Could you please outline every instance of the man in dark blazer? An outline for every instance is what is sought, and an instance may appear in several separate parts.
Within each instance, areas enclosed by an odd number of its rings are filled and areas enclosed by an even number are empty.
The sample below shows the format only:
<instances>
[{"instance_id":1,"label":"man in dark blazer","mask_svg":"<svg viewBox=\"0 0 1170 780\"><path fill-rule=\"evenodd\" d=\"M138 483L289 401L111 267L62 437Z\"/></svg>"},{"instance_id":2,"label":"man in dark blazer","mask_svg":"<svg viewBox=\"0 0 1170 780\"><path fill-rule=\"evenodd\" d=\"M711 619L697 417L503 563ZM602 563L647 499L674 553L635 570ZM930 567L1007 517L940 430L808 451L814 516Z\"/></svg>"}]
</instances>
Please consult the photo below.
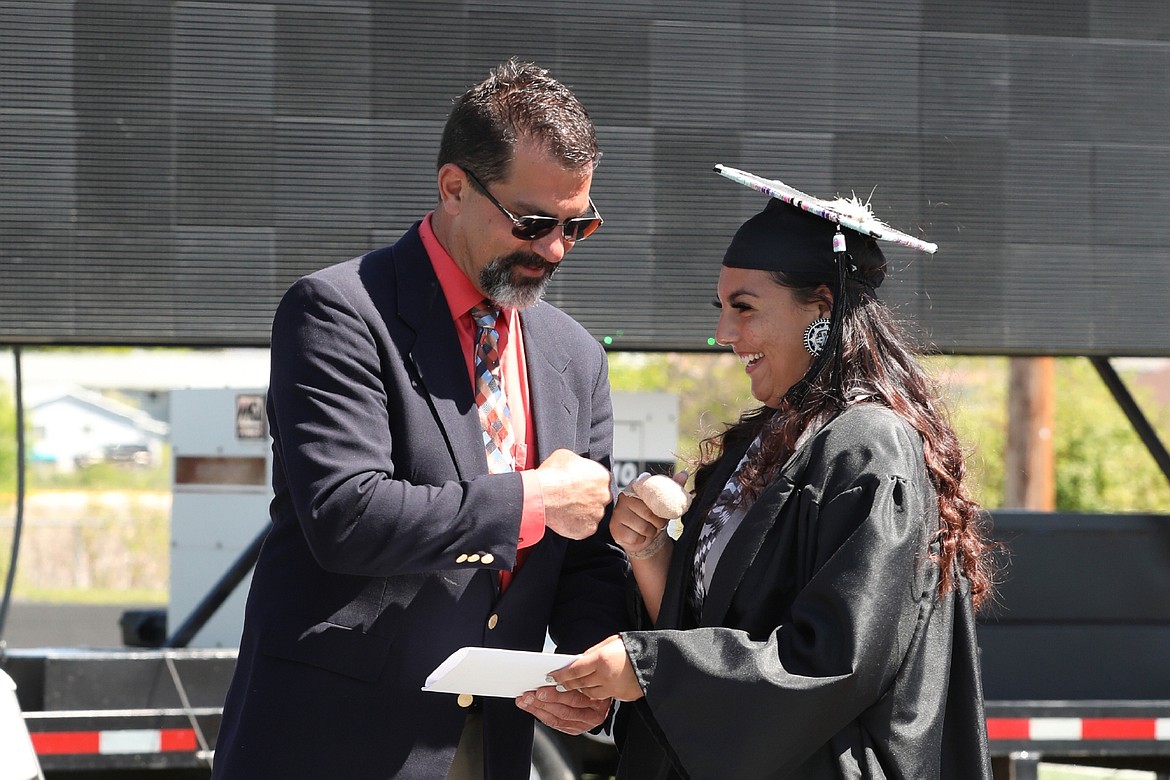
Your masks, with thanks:
<instances>
[{"instance_id":1,"label":"man in dark blazer","mask_svg":"<svg viewBox=\"0 0 1170 780\"><path fill-rule=\"evenodd\" d=\"M576 734L602 724L610 704L548 687L515 700L422 692L425 677L454 650L466 646L541 650L547 633L563 652L579 652L624 626L626 560L601 524L611 500L612 415L604 351L579 324L539 298L566 251L602 224L588 193L599 153L592 121L571 92L537 67L512 60L458 99L444 130L438 162L439 205L394 245L302 278L285 294L274 319L268 413L274 443L272 525L253 575L237 669L227 698L213 766L216 778L528 778L534 716L557 729ZM502 380L515 431L514 469L490 473L474 387L476 328L467 311L483 303L498 305Z\"/></svg>"}]
</instances>

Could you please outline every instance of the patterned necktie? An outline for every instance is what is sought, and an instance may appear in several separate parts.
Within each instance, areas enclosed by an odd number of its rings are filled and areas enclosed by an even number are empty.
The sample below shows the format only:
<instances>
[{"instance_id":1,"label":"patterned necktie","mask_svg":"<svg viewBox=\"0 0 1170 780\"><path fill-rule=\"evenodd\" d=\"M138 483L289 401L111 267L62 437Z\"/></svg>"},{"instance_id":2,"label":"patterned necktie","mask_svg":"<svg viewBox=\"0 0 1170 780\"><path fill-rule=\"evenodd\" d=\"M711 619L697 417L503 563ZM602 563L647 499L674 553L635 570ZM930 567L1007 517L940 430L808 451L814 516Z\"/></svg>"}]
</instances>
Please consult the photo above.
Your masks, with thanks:
<instances>
[{"instance_id":1,"label":"patterned necktie","mask_svg":"<svg viewBox=\"0 0 1170 780\"><path fill-rule=\"evenodd\" d=\"M743 491L739 476L746 463L757 453L760 447L760 441L758 436L750 446L714 503L708 514L698 540L692 571L693 588L690 597L690 603L696 617L700 616L706 593L705 576L707 559L721 531L740 508Z\"/></svg>"},{"instance_id":2,"label":"patterned necktie","mask_svg":"<svg viewBox=\"0 0 1170 780\"><path fill-rule=\"evenodd\" d=\"M471 315L478 328L475 364L475 391L490 474L514 471L515 440L511 425L510 413L502 387L502 377L500 371L499 335L496 329L496 322L501 310L486 300L471 309Z\"/></svg>"}]
</instances>

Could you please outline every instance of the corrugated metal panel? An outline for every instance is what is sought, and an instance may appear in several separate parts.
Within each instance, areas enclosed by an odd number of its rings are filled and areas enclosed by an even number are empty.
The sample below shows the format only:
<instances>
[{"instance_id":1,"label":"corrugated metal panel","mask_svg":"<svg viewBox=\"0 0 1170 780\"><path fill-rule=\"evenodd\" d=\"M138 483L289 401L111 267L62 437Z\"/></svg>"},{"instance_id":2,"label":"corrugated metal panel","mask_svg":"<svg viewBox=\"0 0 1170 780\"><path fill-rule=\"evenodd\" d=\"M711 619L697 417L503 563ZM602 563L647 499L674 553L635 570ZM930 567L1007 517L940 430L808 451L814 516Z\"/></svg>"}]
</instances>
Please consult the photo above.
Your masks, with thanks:
<instances>
[{"instance_id":1,"label":"corrugated metal panel","mask_svg":"<svg viewBox=\"0 0 1170 780\"><path fill-rule=\"evenodd\" d=\"M718 161L779 178L814 194L871 196L880 217L941 244L934 258L891 246L893 273L882 293L933 345L952 352L1170 355L1170 225L1170 140L1170 9L1163 0L916 0L815 2L598 0L594 3L500 1L158 2L138 0L0 2L0 340L5 343L263 345L279 295L296 276L392 241L435 203L434 156L450 99L508 54L537 60L579 93L597 122L605 154L593 191L607 226L569 256L549 295L614 349L705 350L715 322L712 298L719 258L737 224L764 205L758 196L711 173Z\"/></svg>"}]
</instances>

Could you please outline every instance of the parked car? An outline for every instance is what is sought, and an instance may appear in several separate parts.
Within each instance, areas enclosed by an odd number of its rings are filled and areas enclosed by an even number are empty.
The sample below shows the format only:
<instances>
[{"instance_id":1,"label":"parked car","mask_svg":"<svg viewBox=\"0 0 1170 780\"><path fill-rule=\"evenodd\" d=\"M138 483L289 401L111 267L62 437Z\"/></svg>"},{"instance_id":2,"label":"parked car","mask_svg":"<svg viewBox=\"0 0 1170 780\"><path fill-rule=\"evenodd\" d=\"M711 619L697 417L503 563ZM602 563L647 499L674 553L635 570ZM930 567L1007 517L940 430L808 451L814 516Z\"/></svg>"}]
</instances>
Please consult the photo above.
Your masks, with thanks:
<instances>
[{"instance_id":1,"label":"parked car","mask_svg":"<svg viewBox=\"0 0 1170 780\"><path fill-rule=\"evenodd\" d=\"M153 458L150 450L146 444L115 444L104 447L76 457L75 462L78 468L86 468L101 463L112 463L122 465L143 467L151 465Z\"/></svg>"}]
</instances>

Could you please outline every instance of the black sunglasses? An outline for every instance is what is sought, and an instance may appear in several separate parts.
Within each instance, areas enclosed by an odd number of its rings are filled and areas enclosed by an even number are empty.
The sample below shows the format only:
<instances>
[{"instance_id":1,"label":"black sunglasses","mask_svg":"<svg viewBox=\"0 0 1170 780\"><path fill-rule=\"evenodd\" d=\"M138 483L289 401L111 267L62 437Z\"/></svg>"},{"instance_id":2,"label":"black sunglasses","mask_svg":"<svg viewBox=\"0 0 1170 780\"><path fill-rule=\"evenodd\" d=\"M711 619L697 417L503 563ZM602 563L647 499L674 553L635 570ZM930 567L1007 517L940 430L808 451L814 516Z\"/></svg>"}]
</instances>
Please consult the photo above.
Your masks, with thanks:
<instances>
[{"instance_id":1,"label":"black sunglasses","mask_svg":"<svg viewBox=\"0 0 1170 780\"><path fill-rule=\"evenodd\" d=\"M590 197L589 206L595 216L570 218L561 223L555 217L533 215L517 217L496 199L470 170L463 168L477 187L513 224L512 233L516 238L527 241L533 241L545 237L557 227L561 227L566 241L573 242L583 240L595 232L604 223Z\"/></svg>"}]
</instances>

